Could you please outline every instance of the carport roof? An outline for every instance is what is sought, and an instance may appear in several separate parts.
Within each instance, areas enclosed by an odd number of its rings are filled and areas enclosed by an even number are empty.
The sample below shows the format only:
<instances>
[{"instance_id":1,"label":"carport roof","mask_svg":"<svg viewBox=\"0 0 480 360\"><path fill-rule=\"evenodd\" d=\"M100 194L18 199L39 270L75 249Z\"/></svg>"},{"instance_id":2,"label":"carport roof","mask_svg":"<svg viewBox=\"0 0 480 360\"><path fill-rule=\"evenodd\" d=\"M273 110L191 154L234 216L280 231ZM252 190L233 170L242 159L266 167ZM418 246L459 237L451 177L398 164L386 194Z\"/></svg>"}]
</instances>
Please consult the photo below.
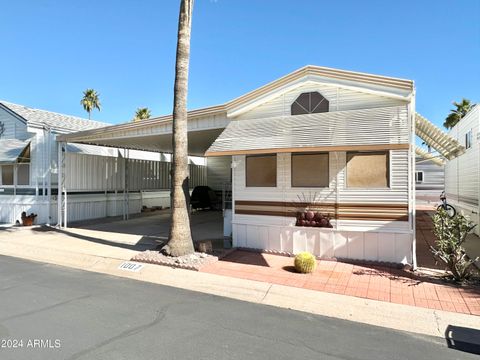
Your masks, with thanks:
<instances>
[{"instance_id":1,"label":"carport roof","mask_svg":"<svg viewBox=\"0 0 480 360\"><path fill-rule=\"evenodd\" d=\"M120 148L148 151L172 153L172 121L167 119L151 119L138 122L115 125L106 127L99 129L93 129L70 134L59 135L56 141ZM228 120L224 119L220 119L213 124L205 123L197 123L189 128L188 137L189 155L198 156L203 156L207 149L220 134L226 125Z\"/></svg>"}]
</instances>

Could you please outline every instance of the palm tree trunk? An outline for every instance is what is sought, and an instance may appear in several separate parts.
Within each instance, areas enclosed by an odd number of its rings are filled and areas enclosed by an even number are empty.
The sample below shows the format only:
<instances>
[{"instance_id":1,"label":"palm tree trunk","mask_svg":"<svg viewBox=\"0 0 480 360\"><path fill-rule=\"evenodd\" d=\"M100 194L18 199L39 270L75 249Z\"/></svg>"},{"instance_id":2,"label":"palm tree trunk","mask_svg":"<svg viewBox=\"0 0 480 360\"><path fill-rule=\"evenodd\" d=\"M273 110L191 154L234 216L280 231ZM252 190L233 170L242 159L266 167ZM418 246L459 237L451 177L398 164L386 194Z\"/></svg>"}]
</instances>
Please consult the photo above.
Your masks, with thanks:
<instances>
[{"instance_id":1,"label":"palm tree trunk","mask_svg":"<svg viewBox=\"0 0 480 360\"><path fill-rule=\"evenodd\" d=\"M187 112L188 73L189 68L191 24L193 5L193 0L181 0L178 31L176 61L176 67L174 91L173 130L172 198L172 203L171 224L168 243L162 250L167 254L173 256L180 256L193 253L194 249L191 234L189 212L188 158Z\"/></svg>"}]
</instances>

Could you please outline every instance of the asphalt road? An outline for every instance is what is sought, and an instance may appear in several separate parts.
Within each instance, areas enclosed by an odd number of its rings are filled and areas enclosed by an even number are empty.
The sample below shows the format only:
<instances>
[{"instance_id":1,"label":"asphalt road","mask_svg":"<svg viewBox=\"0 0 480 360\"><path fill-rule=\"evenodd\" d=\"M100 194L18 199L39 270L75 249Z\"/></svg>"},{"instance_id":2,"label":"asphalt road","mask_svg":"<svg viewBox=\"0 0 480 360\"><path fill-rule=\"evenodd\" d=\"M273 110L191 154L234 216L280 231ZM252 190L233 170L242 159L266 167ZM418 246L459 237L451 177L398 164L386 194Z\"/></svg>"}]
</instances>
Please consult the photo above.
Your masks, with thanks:
<instances>
[{"instance_id":1,"label":"asphalt road","mask_svg":"<svg viewBox=\"0 0 480 360\"><path fill-rule=\"evenodd\" d=\"M409 359L478 359L476 355L447 348L445 340L293 311L244 302L121 278L0 256L0 359L43 359L217 359L366 359L370 360Z\"/></svg>"}]
</instances>

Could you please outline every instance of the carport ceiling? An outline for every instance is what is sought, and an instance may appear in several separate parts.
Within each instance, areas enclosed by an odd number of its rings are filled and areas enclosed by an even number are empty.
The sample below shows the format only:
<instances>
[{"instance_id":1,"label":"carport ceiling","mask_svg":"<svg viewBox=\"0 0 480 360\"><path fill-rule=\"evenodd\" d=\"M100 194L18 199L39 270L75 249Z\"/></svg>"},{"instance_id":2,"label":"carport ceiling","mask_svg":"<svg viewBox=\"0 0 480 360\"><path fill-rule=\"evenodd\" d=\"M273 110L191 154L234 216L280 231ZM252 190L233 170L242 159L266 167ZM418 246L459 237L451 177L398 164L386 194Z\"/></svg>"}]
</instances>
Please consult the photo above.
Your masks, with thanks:
<instances>
[{"instance_id":1,"label":"carport ceiling","mask_svg":"<svg viewBox=\"0 0 480 360\"><path fill-rule=\"evenodd\" d=\"M165 134L129 135L114 137L109 136L109 132L103 132L97 131L97 133L86 136L82 133L63 135L59 137L59 141L65 141L71 143L77 143L130 149L159 152L172 153L172 134L169 133ZM196 156L204 156L206 151L224 129L211 129L207 130L188 131L188 149L189 155Z\"/></svg>"}]
</instances>

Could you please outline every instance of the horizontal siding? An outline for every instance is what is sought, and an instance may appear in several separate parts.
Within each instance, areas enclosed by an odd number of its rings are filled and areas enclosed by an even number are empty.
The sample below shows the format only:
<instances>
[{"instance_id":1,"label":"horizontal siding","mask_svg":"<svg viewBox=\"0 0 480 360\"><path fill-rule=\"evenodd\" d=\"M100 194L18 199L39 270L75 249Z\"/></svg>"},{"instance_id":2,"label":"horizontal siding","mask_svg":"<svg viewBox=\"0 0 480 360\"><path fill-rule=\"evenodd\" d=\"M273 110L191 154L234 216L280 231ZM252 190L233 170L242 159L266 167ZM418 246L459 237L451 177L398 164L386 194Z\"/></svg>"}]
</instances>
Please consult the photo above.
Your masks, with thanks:
<instances>
[{"instance_id":1,"label":"horizontal siding","mask_svg":"<svg viewBox=\"0 0 480 360\"><path fill-rule=\"evenodd\" d=\"M245 156L233 156L234 180L234 196L236 200L299 202L313 202L357 204L399 204L408 205L408 151L398 150L391 150L391 182L392 186L388 189L349 189L345 187L346 152L331 152L329 159L329 186L325 188L291 188L291 153L277 154L277 188L258 188L245 186ZM235 219L238 219L236 214Z\"/></svg>"},{"instance_id":2,"label":"horizontal siding","mask_svg":"<svg viewBox=\"0 0 480 360\"><path fill-rule=\"evenodd\" d=\"M263 118L248 120L239 120L231 122L223 132L215 141L207 152L213 153L260 150L300 148L319 147L352 146L362 145L367 146L391 144L400 145L409 143L408 111L406 106L396 106L371 109L366 109L327 113L321 113L291 116Z\"/></svg>"},{"instance_id":3,"label":"horizontal siding","mask_svg":"<svg viewBox=\"0 0 480 360\"><path fill-rule=\"evenodd\" d=\"M480 139L479 131L480 127L480 106L477 105L474 110L461 120L448 134L454 137L465 147L465 134L470 130L472 130L473 143L471 148L466 149L465 153L454 159L447 162L445 169L445 175L446 191L450 196L452 200L468 208L476 205L478 213L479 191L479 175L480 147L479 143Z\"/></svg>"},{"instance_id":4,"label":"horizontal siding","mask_svg":"<svg viewBox=\"0 0 480 360\"><path fill-rule=\"evenodd\" d=\"M334 85L330 85L310 82L300 87L279 96L235 118L235 120L240 119L247 119L262 118L276 116L287 116L291 115L290 110L291 105L301 93L308 92L317 91L325 97L329 102L329 111L337 111L363 109L372 108L393 106L406 105L406 102L381 96L369 94L364 92L347 89L339 88Z\"/></svg>"},{"instance_id":5,"label":"horizontal siding","mask_svg":"<svg viewBox=\"0 0 480 360\"><path fill-rule=\"evenodd\" d=\"M27 130L27 125L14 116L10 113L1 107L0 108L0 122L2 122L4 126L4 131L1 137L3 139L12 139L25 140L29 138Z\"/></svg>"},{"instance_id":6,"label":"horizontal siding","mask_svg":"<svg viewBox=\"0 0 480 360\"><path fill-rule=\"evenodd\" d=\"M423 182L419 183L416 183L416 190L435 190L439 193L444 190L445 184L445 175L444 166L440 166L430 161L425 161L420 158L416 158L416 171L423 171Z\"/></svg>"},{"instance_id":7,"label":"horizontal siding","mask_svg":"<svg viewBox=\"0 0 480 360\"><path fill-rule=\"evenodd\" d=\"M116 158L81 154L67 153L66 168L66 186L69 191L106 191L123 190L125 178L125 161L128 161L128 189L133 191L151 189L170 189L170 181L169 176L171 167L171 163L158 161ZM190 187L207 184L207 171L206 166L201 165L189 164L190 176Z\"/></svg>"}]
</instances>

